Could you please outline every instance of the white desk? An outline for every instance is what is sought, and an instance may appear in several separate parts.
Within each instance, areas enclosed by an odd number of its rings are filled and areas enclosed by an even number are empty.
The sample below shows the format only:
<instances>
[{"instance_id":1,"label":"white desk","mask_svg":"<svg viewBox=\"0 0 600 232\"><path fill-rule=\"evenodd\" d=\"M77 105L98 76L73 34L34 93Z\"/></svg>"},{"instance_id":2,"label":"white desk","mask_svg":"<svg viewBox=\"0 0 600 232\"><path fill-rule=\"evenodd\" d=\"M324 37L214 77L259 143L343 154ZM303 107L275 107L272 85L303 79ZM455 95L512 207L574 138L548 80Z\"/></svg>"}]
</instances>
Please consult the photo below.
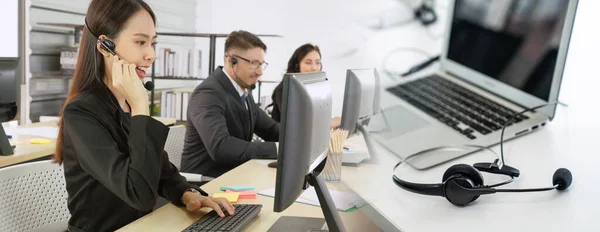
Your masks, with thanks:
<instances>
[{"instance_id":1,"label":"white desk","mask_svg":"<svg viewBox=\"0 0 600 232\"><path fill-rule=\"evenodd\" d=\"M520 169L522 176L510 185L500 188L523 188L548 187L552 185L552 175L557 168L564 167L569 168L573 175L573 183L566 192L550 191L535 193L500 193L482 196L466 207L457 207L448 202L445 198L419 195L401 189L392 182L392 168L399 159L377 145L377 155L382 158L383 164L374 164L362 165L356 169L348 172L346 168L342 174L342 181L363 198L380 214L402 231L481 231L482 227L489 231L600 231L600 224L596 223L595 216L600 214L600 187L594 187L597 170L596 164L600 162L600 157L592 150L599 137L593 135L591 129L573 128L566 119L565 108L559 108L558 117L547 128L505 144L505 155L506 163ZM493 156L480 152L426 171L418 171L407 166L403 166L397 170L396 174L407 180L430 183L440 183L443 173L449 166L459 163L472 164L476 162L489 162ZM504 179L500 176L484 174L484 183L494 183Z\"/></svg>"},{"instance_id":2,"label":"white desk","mask_svg":"<svg viewBox=\"0 0 600 232\"><path fill-rule=\"evenodd\" d=\"M482 196L466 207L456 207L443 198L415 194L401 189L392 182L392 168L399 159L377 145L377 153L384 161L384 165L361 165L358 170L344 171L341 179L355 192L368 201L376 213L372 216L382 215L398 229L409 232L418 231L600 231L600 224L595 219L600 213L600 188L597 184L599 170L600 156L597 149L600 144L600 119L598 105L600 80L597 73L597 58L591 58L600 54L597 43L600 39L600 35L590 30L597 20L600 4L596 1L581 1L579 6L559 99L570 105L568 108L558 106L556 118L543 129L505 144L505 158L507 164L520 169L522 176L511 184L499 188L530 188L551 186L553 173L557 168L564 167L569 168L573 175L573 183L566 192L550 191L535 193L501 193ZM490 162L491 155L481 152L460 159L427 171L418 171L404 167L396 172L406 180L434 183L441 183L443 172L451 165L461 163ZM388 38L373 38L370 48L384 52L386 46L394 41L396 47L408 47L419 46L425 49L432 44L425 39L422 45L408 34L422 34L418 28L404 28L394 32L388 32ZM485 183L493 183L503 177L484 174ZM373 54L376 60L382 58L384 54ZM492 149L499 153L499 145ZM403 36L411 39L399 39Z\"/></svg>"}]
</instances>

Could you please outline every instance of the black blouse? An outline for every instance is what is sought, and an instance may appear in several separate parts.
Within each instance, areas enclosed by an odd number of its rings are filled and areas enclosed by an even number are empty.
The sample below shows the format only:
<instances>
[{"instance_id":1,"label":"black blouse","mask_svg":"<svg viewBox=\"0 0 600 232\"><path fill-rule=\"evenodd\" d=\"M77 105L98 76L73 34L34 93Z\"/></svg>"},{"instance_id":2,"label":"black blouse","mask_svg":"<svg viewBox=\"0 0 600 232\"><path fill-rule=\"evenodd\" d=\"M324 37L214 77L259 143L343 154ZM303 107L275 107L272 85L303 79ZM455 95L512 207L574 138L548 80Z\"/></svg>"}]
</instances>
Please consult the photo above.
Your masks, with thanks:
<instances>
[{"instance_id":1,"label":"black blouse","mask_svg":"<svg viewBox=\"0 0 600 232\"><path fill-rule=\"evenodd\" d=\"M203 191L187 183L185 178L180 175L177 169L169 160L164 148L169 128L162 123L148 116L139 115L131 117L130 114L124 112L111 92L104 86L83 93L73 99L65 107L63 115L63 135L62 151L64 162L64 171L68 196L68 208L71 214L68 226L74 231L113 231L126 225L151 212L157 201L158 196L164 197L172 203L182 207L181 197L187 189L194 188L198 190L204 195L208 195Z\"/></svg>"},{"instance_id":2,"label":"black blouse","mask_svg":"<svg viewBox=\"0 0 600 232\"><path fill-rule=\"evenodd\" d=\"M271 114L271 118L277 122L280 122L281 118L281 112L283 93L283 82L282 80L276 87L273 92L272 96L273 106Z\"/></svg>"}]
</instances>

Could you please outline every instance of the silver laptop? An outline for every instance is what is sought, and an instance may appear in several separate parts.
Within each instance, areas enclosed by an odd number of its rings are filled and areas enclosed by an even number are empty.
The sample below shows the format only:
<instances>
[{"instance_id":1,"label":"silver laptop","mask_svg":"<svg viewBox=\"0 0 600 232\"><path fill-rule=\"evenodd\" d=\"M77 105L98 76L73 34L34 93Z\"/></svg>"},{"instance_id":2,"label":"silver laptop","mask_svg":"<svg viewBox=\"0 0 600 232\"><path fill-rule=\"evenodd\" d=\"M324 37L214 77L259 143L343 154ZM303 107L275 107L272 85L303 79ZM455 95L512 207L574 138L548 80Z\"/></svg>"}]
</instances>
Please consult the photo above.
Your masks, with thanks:
<instances>
[{"instance_id":1,"label":"silver laptop","mask_svg":"<svg viewBox=\"0 0 600 232\"><path fill-rule=\"evenodd\" d=\"M381 92L381 104L388 126L386 131L373 135L374 139L390 151L403 158L424 150L442 146L468 144L490 146L499 144L501 129L508 119L523 110L547 103L557 101L578 0L533 1L525 0L506 1L484 0L457 0L450 3L443 51L440 58L441 68L433 73L422 73L385 86ZM516 118L505 130L505 140L512 139L543 128L554 116L556 104ZM452 152L426 154L407 163L418 169L425 169L475 151Z\"/></svg>"}]
</instances>

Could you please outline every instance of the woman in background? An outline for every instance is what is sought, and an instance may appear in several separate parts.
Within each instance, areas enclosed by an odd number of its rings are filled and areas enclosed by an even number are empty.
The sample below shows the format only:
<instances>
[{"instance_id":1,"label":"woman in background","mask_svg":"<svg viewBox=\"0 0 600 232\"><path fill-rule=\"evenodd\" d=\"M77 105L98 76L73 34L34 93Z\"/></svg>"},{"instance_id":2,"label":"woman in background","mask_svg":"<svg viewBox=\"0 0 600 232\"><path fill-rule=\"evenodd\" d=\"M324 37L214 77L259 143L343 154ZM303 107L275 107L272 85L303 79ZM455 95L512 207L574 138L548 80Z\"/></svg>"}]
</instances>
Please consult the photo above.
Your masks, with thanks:
<instances>
[{"instance_id":1,"label":"woman in background","mask_svg":"<svg viewBox=\"0 0 600 232\"><path fill-rule=\"evenodd\" d=\"M297 48L289 60L287 68L286 73L295 73L314 72L322 71L321 54L319 47L312 44L308 43ZM273 107L272 111L271 116L275 121L280 122L282 101L283 89L283 81L278 84L272 95ZM331 119L331 127L336 128L340 126L341 121L339 117Z\"/></svg>"},{"instance_id":2,"label":"woman in background","mask_svg":"<svg viewBox=\"0 0 600 232\"><path fill-rule=\"evenodd\" d=\"M86 15L84 32L80 44L77 64L68 96L63 109L54 160L63 165L68 195L68 208L70 212L69 231L114 231L150 213L156 205L158 196L164 197L172 203L193 212L205 207L212 207L220 216L224 216L219 204L233 215L233 207L226 199L209 197L204 191L187 183L174 165L170 163L164 148L169 129L163 124L149 116L149 101L147 92L142 83L147 70L155 60L154 47L156 40L156 18L150 7L142 0L93 0L90 4Z\"/></svg>"}]
</instances>

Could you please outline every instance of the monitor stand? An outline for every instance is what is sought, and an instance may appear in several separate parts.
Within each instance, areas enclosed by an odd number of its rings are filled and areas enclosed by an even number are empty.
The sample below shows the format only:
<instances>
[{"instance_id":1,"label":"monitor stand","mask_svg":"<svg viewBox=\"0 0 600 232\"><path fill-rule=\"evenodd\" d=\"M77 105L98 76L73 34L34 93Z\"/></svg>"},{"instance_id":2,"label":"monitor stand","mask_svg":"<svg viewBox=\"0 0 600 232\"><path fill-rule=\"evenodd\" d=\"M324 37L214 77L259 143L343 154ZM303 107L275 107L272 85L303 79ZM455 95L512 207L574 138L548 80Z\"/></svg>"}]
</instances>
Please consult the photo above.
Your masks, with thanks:
<instances>
[{"instance_id":1,"label":"monitor stand","mask_svg":"<svg viewBox=\"0 0 600 232\"><path fill-rule=\"evenodd\" d=\"M358 166L359 163L365 163L374 164L378 163L378 161L373 142L371 135L367 127L360 123L357 123L355 126L362 135L366 145L369 154L365 157L361 155L361 157L352 157L356 160L361 160L350 166ZM389 123L382 108L380 108L378 113L373 116L381 115L383 122L385 125L383 128L373 133L378 133L383 132L389 129ZM372 117L369 120L365 125L372 123Z\"/></svg>"},{"instance_id":2,"label":"monitor stand","mask_svg":"<svg viewBox=\"0 0 600 232\"><path fill-rule=\"evenodd\" d=\"M4 156L13 155L14 153L14 151L8 140L8 137L5 132L3 127L0 124L0 156Z\"/></svg>"},{"instance_id":3,"label":"monitor stand","mask_svg":"<svg viewBox=\"0 0 600 232\"><path fill-rule=\"evenodd\" d=\"M365 127L361 125L357 125L357 128L361 133L366 144L369 155L363 162L364 163L376 163L378 162L377 157L375 154L375 150L373 145L372 140L370 137L370 133L367 131Z\"/></svg>"},{"instance_id":4,"label":"monitor stand","mask_svg":"<svg viewBox=\"0 0 600 232\"><path fill-rule=\"evenodd\" d=\"M328 229L323 229L323 220L314 218L304 217L282 217L270 228L269 232L274 231L299 231L322 232L326 231L335 232L345 232L346 230L342 222L338 211L327 187L326 182L320 174L324 167L326 162L325 158L312 172L306 176L307 183L314 187L316 193L325 219L326 225ZM278 230L278 228L287 228L284 230Z\"/></svg>"}]
</instances>

